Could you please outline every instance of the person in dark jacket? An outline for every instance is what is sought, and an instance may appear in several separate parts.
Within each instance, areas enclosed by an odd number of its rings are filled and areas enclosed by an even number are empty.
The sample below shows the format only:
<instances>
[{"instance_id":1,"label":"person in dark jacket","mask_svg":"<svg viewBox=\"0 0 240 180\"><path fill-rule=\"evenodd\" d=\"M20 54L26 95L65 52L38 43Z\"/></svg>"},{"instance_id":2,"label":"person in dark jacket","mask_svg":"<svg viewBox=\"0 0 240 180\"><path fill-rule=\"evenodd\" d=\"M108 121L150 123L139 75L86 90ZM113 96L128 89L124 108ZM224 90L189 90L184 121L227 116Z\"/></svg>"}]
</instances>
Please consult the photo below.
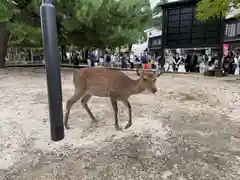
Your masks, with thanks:
<instances>
[{"instance_id":1,"label":"person in dark jacket","mask_svg":"<svg viewBox=\"0 0 240 180\"><path fill-rule=\"evenodd\" d=\"M235 73L235 69L237 69L233 67L234 65L234 55L232 51L229 51L228 55L224 58L223 63L223 68L225 72L228 72L228 74L233 74Z\"/></svg>"},{"instance_id":2,"label":"person in dark jacket","mask_svg":"<svg viewBox=\"0 0 240 180\"><path fill-rule=\"evenodd\" d=\"M190 61L190 65L189 63L190 67L190 72L199 72L199 67L198 58L195 52L195 50L191 56Z\"/></svg>"},{"instance_id":3,"label":"person in dark jacket","mask_svg":"<svg viewBox=\"0 0 240 180\"><path fill-rule=\"evenodd\" d=\"M179 55L177 52L173 58L174 59L173 64L173 71L176 72L178 71L181 60Z\"/></svg>"},{"instance_id":4,"label":"person in dark jacket","mask_svg":"<svg viewBox=\"0 0 240 180\"><path fill-rule=\"evenodd\" d=\"M185 64L185 70L186 72L190 72L190 63L191 55L190 54L186 54L188 55L186 56L184 64Z\"/></svg>"}]
</instances>

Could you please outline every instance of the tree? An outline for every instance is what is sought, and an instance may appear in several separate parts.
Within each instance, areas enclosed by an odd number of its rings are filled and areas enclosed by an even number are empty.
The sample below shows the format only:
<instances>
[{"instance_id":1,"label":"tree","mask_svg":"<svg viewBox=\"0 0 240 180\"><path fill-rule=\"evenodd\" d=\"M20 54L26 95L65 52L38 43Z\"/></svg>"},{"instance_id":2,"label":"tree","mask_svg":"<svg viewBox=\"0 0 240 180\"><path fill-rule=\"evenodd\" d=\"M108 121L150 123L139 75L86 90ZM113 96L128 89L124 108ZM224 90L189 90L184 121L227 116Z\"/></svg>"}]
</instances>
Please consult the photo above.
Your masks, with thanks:
<instances>
[{"instance_id":1,"label":"tree","mask_svg":"<svg viewBox=\"0 0 240 180\"><path fill-rule=\"evenodd\" d=\"M121 45L134 43L138 38L142 36L143 31L146 27L151 17L150 1L142 0L124 0L120 1L112 0L74 0L68 1L56 0L58 34L59 44L62 45L71 44L80 47L104 47ZM20 1L14 0L2 0L0 3L0 49L0 68L4 67L6 53L7 51L8 41L12 44L17 43L25 43L42 45L41 36L39 10L41 0L24 0Z\"/></svg>"},{"instance_id":2,"label":"tree","mask_svg":"<svg viewBox=\"0 0 240 180\"><path fill-rule=\"evenodd\" d=\"M205 21L211 18L218 18L222 16L224 17L225 16L234 8L236 9L240 8L240 0L202 0L197 4L197 18L200 20Z\"/></svg>"},{"instance_id":3,"label":"tree","mask_svg":"<svg viewBox=\"0 0 240 180\"><path fill-rule=\"evenodd\" d=\"M26 43L29 45L34 45L41 46L42 41L41 36L40 22L39 9L41 2L41 0L20 0L22 1L14 0L1 0L0 3L0 61L0 68L4 68L5 64L5 57L7 52L8 42L12 45L17 44L22 44ZM59 39L61 40L65 38L63 28L61 25L61 15L58 15L57 18Z\"/></svg>"},{"instance_id":4,"label":"tree","mask_svg":"<svg viewBox=\"0 0 240 180\"><path fill-rule=\"evenodd\" d=\"M40 21L37 14L32 11L31 10L33 6L32 5L30 1L30 0L17 1L11 0L2 0L0 3L0 32L1 30L0 39L0 68L4 68L5 64L5 58L7 51L8 43L11 41L12 44L16 43L20 43L20 42L25 40L26 39L32 39L33 44L34 43L39 40L39 32L41 32L38 26L40 22Z\"/></svg>"},{"instance_id":5,"label":"tree","mask_svg":"<svg viewBox=\"0 0 240 180\"><path fill-rule=\"evenodd\" d=\"M103 47L114 46L131 43L137 40L147 26L151 17L151 13L149 1L141 0L124 0L120 1L108 0L78 0L74 7L76 7L72 14L71 18L67 20L63 23L66 28L68 32L68 36L70 40L74 45L90 47Z\"/></svg>"}]
</instances>

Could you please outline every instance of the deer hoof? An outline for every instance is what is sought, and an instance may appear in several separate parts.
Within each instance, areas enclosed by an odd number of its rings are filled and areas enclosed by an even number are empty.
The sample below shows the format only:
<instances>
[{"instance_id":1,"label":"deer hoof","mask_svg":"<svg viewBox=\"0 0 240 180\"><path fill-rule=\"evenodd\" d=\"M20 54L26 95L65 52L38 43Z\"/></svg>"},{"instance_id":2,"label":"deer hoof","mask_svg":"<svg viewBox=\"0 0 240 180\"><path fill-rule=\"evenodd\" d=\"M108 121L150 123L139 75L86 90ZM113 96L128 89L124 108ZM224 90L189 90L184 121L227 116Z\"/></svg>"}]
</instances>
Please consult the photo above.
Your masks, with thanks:
<instances>
[{"instance_id":1,"label":"deer hoof","mask_svg":"<svg viewBox=\"0 0 240 180\"><path fill-rule=\"evenodd\" d=\"M69 129L71 128L67 125L65 125L66 130L67 129Z\"/></svg>"},{"instance_id":2,"label":"deer hoof","mask_svg":"<svg viewBox=\"0 0 240 180\"><path fill-rule=\"evenodd\" d=\"M117 131L121 131L122 130L119 126L115 126L115 130Z\"/></svg>"},{"instance_id":3,"label":"deer hoof","mask_svg":"<svg viewBox=\"0 0 240 180\"><path fill-rule=\"evenodd\" d=\"M131 127L132 123L128 123L125 127L125 129L129 129L127 128Z\"/></svg>"},{"instance_id":4,"label":"deer hoof","mask_svg":"<svg viewBox=\"0 0 240 180\"><path fill-rule=\"evenodd\" d=\"M92 121L96 123L99 121L95 118L93 118Z\"/></svg>"}]
</instances>

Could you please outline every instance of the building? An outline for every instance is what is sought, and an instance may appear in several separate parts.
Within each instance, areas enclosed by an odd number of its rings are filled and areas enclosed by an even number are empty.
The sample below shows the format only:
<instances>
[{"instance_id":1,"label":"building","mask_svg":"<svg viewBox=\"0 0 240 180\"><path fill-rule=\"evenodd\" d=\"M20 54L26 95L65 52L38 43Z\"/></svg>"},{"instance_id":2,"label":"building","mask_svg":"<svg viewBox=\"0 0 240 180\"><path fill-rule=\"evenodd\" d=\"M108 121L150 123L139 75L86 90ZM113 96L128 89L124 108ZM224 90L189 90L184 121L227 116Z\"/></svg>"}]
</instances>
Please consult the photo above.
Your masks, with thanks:
<instances>
[{"instance_id":1,"label":"building","mask_svg":"<svg viewBox=\"0 0 240 180\"><path fill-rule=\"evenodd\" d=\"M132 51L135 55L140 56L143 52L149 48L149 43L152 43L153 40L151 39L153 38L161 36L162 32L161 30L156 27L152 27L150 28L145 30L144 32L146 33L147 39L146 41L139 40L137 44L133 44L132 49ZM156 41L153 42L156 43Z\"/></svg>"},{"instance_id":2,"label":"building","mask_svg":"<svg viewBox=\"0 0 240 180\"><path fill-rule=\"evenodd\" d=\"M224 44L228 45L229 49L235 50L239 50L240 48L240 22L239 18L236 17L240 15L240 9L234 9L226 16L225 21L225 25L224 40Z\"/></svg>"}]
</instances>

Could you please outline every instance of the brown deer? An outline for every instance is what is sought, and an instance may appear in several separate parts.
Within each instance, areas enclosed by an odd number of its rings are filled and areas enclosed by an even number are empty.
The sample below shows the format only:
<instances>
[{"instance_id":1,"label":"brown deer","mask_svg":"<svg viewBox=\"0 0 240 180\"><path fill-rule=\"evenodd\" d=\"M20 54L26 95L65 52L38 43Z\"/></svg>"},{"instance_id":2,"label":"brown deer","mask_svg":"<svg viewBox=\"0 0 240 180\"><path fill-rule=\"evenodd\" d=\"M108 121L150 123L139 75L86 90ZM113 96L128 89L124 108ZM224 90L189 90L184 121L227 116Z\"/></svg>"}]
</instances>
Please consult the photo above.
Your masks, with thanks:
<instances>
[{"instance_id":1,"label":"brown deer","mask_svg":"<svg viewBox=\"0 0 240 180\"><path fill-rule=\"evenodd\" d=\"M147 90L154 94L158 91L155 85L156 79L160 74L158 75L152 72L148 72L144 71L140 73L140 78L136 80L130 78L122 72L120 71L104 68L97 68L85 68L75 71L73 75L73 81L75 88L75 92L73 96L67 101L66 106L65 120L64 124L67 130L69 128L68 123L68 119L71 107L79 100L81 99L81 103L91 118L93 122L97 122L97 121L87 104L91 97L94 96L105 97L109 97L113 108L114 113L115 127L116 130L122 130L119 126L118 119L118 107L117 102L120 101L128 108L129 119L125 129L129 128L132 124L132 113L131 106L128 99L131 95L138 94L146 90Z\"/></svg>"}]
</instances>

